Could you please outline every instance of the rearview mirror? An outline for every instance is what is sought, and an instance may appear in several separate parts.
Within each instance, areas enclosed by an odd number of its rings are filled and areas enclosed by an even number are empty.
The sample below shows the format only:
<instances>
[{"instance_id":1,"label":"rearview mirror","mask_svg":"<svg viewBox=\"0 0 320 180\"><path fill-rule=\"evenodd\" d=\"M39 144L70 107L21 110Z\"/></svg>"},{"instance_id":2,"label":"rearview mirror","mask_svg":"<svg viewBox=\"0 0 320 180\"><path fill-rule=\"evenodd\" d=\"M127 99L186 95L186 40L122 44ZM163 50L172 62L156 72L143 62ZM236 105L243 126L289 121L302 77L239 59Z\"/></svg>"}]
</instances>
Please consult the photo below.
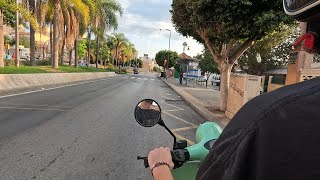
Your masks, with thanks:
<instances>
[{"instance_id":1,"label":"rearview mirror","mask_svg":"<svg viewBox=\"0 0 320 180\"><path fill-rule=\"evenodd\" d=\"M141 101L136 105L135 112L134 111L136 121L142 126L147 127L151 127L156 125L161 119L161 110L160 106L155 100L149 99L145 99Z\"/></svg>"}]
</instances>

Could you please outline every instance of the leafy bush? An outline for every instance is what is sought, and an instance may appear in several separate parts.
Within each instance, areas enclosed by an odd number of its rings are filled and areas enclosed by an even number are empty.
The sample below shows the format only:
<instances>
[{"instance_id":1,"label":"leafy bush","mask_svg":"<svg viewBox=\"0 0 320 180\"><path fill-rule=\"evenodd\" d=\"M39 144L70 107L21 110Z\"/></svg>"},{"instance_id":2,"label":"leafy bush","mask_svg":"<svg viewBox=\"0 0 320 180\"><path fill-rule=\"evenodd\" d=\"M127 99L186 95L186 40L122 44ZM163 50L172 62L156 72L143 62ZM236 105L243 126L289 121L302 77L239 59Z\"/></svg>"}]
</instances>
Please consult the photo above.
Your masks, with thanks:
<instances>
[{"instance_id":1,"label":"leafy bush","mask_svg":"<svg viewBox=\"0 0 320 180\"><path fill-rule=\"evenodd\" d=\"M153 70L155 72L160 72L160 68L156 67L154 67Z\"/></svg>"},{"instance_id":2,"label":"leafy bush","mask_svg":"<svg viewBox=\"0 0 320 180\"><path fill-rule=\"evenodd\" d=\"M107 68L111 68L111 69L115 68L113 64L109 62L107 64Z\"/></svg>"},{"instance_id":3,"label":"leafy bush","mask_svg":"<svg viewBox=\"0 0 320 180\"><path fill-rule=\"evenodd\" d=\"M15 65L15 60L11 59L12 60L5 60L5 66L14 67ZM30 66L30 64L31 66L30 61L25 61L27 60L23 61L20 60L20 66Z\"/></svg>"},{"instance_id":4,"label":"leafy bush","mask_svg":"<svg viewBox=\"0 0 320 180\"><path fill-rule=\"evenodd\" d=\"M5 66L15 66L15 61L11 59L12 60L5 60Z\"/></svg>"},{"instance_id":5,"label":"leafy bush","mask_svg":"<svg viewBox=\"0 0 320 180\"><path fill-rule=\"evenodd\" d=\"M51 65L51 62L48 60L41 60L39 61L38 62L37 60L36 65L41 66L47 66Z\"/></svg>"},{"instance_id":6,"label":"leafy bush","mask_svg":"<svg viewBox=\"0 0 320 180\"><path fill-rule=\"evenodd\" d=\"M31 62L29 61L20 61L20 65L23 66L30 66L31 64Z\"/></svg>"}]
</instances>

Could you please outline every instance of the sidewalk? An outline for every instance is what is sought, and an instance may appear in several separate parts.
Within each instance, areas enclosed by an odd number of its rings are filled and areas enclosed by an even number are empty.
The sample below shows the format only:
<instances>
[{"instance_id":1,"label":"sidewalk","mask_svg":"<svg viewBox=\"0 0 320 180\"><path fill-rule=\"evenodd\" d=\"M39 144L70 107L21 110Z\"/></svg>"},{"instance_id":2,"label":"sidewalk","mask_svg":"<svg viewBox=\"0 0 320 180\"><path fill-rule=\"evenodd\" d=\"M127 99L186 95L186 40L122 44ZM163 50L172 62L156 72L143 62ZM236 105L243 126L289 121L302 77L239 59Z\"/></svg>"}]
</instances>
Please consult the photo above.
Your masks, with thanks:
<instances>
[{"instance_id":1,"label":"sidewalk","mask_svg":"<svg viewBox=\"0 0 320 180\"><path fill-rule=\"evenodd\" d=\"M181 85L179 82L179 79L171 78L167 78L169 79L165 80L161 78L167 85L183 98L185 102L191 106L194 110L202 116L209 121L214 121L219 123L224 126L228 125L229 120L225 116L219 109L220 103L220 95L218 89L218 87L214 86L213 86L209 83L207 88L197 83L191 82L186 85L184 80L183 83L185 84Z\"/></svg>"}]
</instances>

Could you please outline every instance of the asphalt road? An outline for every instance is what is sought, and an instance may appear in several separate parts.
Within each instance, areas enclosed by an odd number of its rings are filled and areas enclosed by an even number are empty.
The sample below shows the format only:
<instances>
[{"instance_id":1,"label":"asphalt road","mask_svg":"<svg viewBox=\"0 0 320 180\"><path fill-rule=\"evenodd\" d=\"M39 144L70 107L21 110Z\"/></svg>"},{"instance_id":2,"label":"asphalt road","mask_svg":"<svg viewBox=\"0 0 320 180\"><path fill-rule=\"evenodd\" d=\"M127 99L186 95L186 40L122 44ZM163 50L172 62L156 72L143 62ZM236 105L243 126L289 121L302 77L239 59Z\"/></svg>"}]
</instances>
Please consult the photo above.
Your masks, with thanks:
<instances>
[{"instance_id":1,"label":"asphalt road","mask_svg":"<svg viewBox=\"0 0 320 180\"><path fill-rule=\"evenodd\" d=\"M173 139L162 127L158 126L150 128L145 128L138 125L134 118L133 112L136 104L143 98L151 98L156 100L160 103L163 113L163 118L169 128L173 130L180 139L186 138L190 144L195 142L194 138L197 125L205 121L189 107L154 74L141 74L139 75L131 75L119 76L94 82L33 93L9 97L0 97L0 179L22 179L74 179L78 180L85 179L151 179L151 173L143 167L143 162L135 160L138 155L147 155L150 150L161 146L172 147Z\"/></svg>"}]
</instances>

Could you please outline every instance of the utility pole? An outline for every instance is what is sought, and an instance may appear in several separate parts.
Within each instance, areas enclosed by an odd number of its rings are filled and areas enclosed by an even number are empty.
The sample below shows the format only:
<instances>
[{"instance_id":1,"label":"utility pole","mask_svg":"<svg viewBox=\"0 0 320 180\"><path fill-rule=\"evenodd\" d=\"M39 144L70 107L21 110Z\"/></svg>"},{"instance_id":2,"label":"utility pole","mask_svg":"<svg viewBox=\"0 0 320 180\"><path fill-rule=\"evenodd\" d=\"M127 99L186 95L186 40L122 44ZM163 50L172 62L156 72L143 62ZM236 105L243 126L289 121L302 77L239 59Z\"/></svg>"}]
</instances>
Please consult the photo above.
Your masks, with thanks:
<instances>
[{"instance_id":1,"label":"utility pole","mask_svg":"<svg viewBox=\"0 0 320 180\"><path fill-rule=\"evenodd\" d=\"M89 25L88 32L88 39L87 37L88 41L87 54L88 54L87 59L87 68L89 68L90 62L90 50L91 36L91 28Z\"/></svg>"},{"instance_id":2,"label":"utility pole","mask_svg":"<svg viewBox=\"0 0 320 180\"><path fill-rule=\"evenodd\" d=\"M16 30L15 28L16 32L15 31L16 39L16 47L15 52L16 56L14 57L16 57L15 61L16 67L19 67L20 66L19 61L20 60L19 53L19 13L18 6L19 6L18 2L19 4L18 0L16 0L16 8L17 6L16 15Z\"/></svg>"}]
</instances>

